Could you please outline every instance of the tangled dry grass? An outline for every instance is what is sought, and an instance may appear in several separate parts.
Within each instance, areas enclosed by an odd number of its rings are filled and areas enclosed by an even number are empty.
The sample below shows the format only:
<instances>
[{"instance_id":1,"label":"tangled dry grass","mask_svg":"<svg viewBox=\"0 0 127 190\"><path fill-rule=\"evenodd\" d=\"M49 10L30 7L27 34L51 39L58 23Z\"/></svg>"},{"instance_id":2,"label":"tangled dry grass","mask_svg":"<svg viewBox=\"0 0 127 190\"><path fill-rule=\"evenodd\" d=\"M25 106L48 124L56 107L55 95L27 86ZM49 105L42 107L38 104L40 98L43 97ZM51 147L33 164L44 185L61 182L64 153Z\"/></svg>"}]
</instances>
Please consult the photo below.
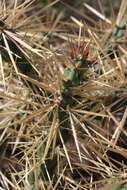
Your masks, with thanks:
<instances>
[{"instance_id":1,"label":"tangled dry grass","mask_svg":"<svg viewBox=\"0 0 127 190\"><path fill-rule=\"evenodd\" d=\"M126 167L127 161L127 144L126 139L127 133L126 129L127 125L127 94L127 81L126 77L127 73L126 60L127 62L126 37L126 0L122 0L119 6L116 14L112 3L110 6L111 13L107 17L104 15L103 2L98 1L101 10L96 10L86 3L82 4L85 10L90 11L89 15L82 12L64 2L57 0L45 4L40 1L29 0L21 1L16 0L8 2L3 0L0 6L0 115L0 185L1 189L28 190L67 190L71 189L80 190L92 190L96 189L105 190L113 190L126 188L127 180ZM66 9L73 11L74 15L66 16ZM61 11L60 5L65 9Z\"/></svg>"}]
</instances>

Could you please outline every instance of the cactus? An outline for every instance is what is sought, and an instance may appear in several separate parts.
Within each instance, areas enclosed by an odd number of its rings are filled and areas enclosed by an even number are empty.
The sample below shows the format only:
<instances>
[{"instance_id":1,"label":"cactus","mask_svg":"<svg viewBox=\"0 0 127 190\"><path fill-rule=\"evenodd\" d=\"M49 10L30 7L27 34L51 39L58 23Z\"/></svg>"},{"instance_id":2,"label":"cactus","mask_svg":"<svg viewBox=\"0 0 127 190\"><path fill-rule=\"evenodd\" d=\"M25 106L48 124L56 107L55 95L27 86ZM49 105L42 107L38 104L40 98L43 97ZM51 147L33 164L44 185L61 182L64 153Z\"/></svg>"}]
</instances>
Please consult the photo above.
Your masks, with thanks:
<instances>
[{"instance_id":1,"label":"cactus","mask_svg":"<svg viewBox=\"0 0 127 190\"><path fill-rule=\"evenodd\" d=\"M111 190L126 189L126 179L117 179L115 178L124 174L126 167L126 115L127 111L126 106L127 103L126 98L126 50L122 48L121 44L126 45L126 18L121 13L126 2L122 0L117 20L113 22L105 18L105 16L89 7L102 21L102 27L107 28L104 32L99 25L100 21L90 17L63 2L57 4L58 1L15 1L15 4L8 5L8 2L2 1L1 17L0 18L0 87L0 135L1 161L4 164L0 166L0 188L9 189L30 189L34 190L51 189L99 189L101 185L106 189L110 188ZM61 5L64 8L70 8L76 15L70 18L74 23L65 22L67 15L61 16ZM69 31L73 28L76 34L66 38L65 25ZM77 13L83 18L83 23L78 20ZM92 24L88 26L84 23L87 21ZM40 13L43 9L47 15ZM42 5L47 7L39 9ZM96 23L97 27L93 27Z\"/></svg>"},{"instance_id":2,"label":"cactus","mask_svg":"<svg viewBox=\"0 0 127 190\"><path fill-rule=\"evenodd\" d=\"M112 186L111 189L109 185L109 188L111 190L126 190L127 188L127 183L123 183L123 181L127 180L125 179L114 179L116 180L112 180L109 184L113 185ZM113 186L114 184L114 188ZM119 183L120 183L120 184L119 185ZM118 184L118 185L117 186L117 184Z\"/></svg>"}]
</instances>

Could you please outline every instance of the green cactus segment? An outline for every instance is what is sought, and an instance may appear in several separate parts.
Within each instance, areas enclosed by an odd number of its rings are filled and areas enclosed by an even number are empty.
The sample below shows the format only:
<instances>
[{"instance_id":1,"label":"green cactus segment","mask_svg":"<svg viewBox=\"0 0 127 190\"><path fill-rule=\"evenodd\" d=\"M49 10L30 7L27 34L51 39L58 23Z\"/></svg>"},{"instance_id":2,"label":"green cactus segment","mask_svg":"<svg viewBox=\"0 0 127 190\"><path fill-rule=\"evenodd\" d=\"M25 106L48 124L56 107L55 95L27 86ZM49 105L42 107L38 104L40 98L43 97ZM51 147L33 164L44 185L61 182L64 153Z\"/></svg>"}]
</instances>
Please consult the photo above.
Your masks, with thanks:
<instances>
[{"instance_id":1,"label":"green cactus segment","mask_svg":"<svg viewBox=\"0 0 127 190\"><path fill-rule=\"evenodd\" d=\"M83 76L86 70L87 67L88 69L88 61L86 61L81 58L82 59L78 59L74 60L73 64L75 64L70 66L66 68L65 69L64 74L63 87L62 85L63 94L71 93L70 92L70 88L76 86L80 85L81 84L83 80Z\"/></svg>"},{"instance_id":2,"label":"green cactus segment","mask_svg":"<svg viewBox=\"0 0 127 190\"><path fill-rule=\"evenodd\" d=\"M66 93L64 94L68 93L70 87L72 87L76 85L78 81L77 78L78 80L78 73L77 73L75 68L74 67L70 67L65 69L64 78L62 89L63 89L63 93Z\"/></svg>"},{"instance_id":3,"label":"green cactus segment","mask_svg":"<svg viewBox=\"0 0 127 190\"><path fill-rule=\"evenodd\" d=\"M124 24L122 25L118 25L120 26L116 25L113 29L113 30L110 35L109 38L109 40L112 40L114 37L114 40L118 40L116 41L121 40L123 39L125 35L124 36L124 32L126 29L126 25ZM110 44L109 51L113 51L113 48L115 50L118 55L117 48L117 44L113 45Z\"/></svg>"},{"instance_id":4,"label":"green cactus segment","mask_svg":"<svg viewBox=\"0 0 127 190\"><path fill-rule=\"evenodd\" d=\"M41 170L40 175L41 173L41 178L44 180L48 181L49 179L53 177L54 171L55 167L56 169L57 163L57 158L56 153L52 159L50 159L46 160L45 165L43 163L40 168Z\"/></svg>"},{"instance_id":5,"label":"green cactus segment","mask_svg":"<svg viewBox=\"0 0 127 190\"><path fill-rule=\"evenodd\" d=\"M89 63L88 61L83 59L83 57L79 58L78 58L74 60L73 61L73 65L69 66L70 67L65 68L64 75L64 77L62 85L62 92L61 96L62 98L61 102L59 106L58 115L61 128L61 132L64 140L65 142L69 136L68 130L68 126L70 125L69 121L69 117L67 109L67 107L72 107L75 103L75 101L73 97L72 91L72 87L75 87L81 84L84 80L83 76L88 68Z\"/></svg>"},{"instance_id":6,"label":"green cactus segment","mask_svg":"<svg viewBox=\"0 0 127 190\"><path fill-rule=\"evenodd\" d=\"M116 25L113 29L109 37L109 39L116 38L117 40L123 38L124 37L124 33L123 33L126 29L126 25L124 24L120 25Z\"/></svg>"},{"instance_id":7,"label":"green cactus segment","mask_svg":"<svg viewBox=\"0 0 127 190\"><path fill-rule=\"evenodd\" d=\"M124 37L123 31L126 30L126 25L125 24L120 26L115 26L114 31L113 29L112 35L116 37L116 38L120 38Z\"/></svg>"},{"instance_id":8,"label":"green cactus segment","mask_svg":"<svg viewBox=\"0 0 127 190\"><path fill-rule=\"evenodd\" d=\"M85 57L82 56L75 59L72 59L72 64L65 68L63 78L61 89L61 101L57 107L57 115L59 122L59 127L60 125L59 131L61 135L64 142L71 138L70 137L69 129L70 123L69 118L68 107L72 107L75 103L72 92L72 87L75 87L81 84L84 80L83 76L88 68L89 64L89 61L86 60ZM52 156L52 148L49 148L47 155L47 159L45 162L45 164L41 164L41 165L36 173L40 172L38 173L40 174L42 179L47 181L53 177L53 173L57 165L57 156L54 152ZM54 118L54 113L56 108L54 108L48 115L48 120L51 124L53 122ZM41 157L43 156L45 145L39 149L37 153L38 156ZM55 146L61 145L62 147L62 143L60 138L59 135L57 137ZM33 186L35 179L33 178L35 178L33 173L31 173L30 178L31 183ZM50 95L51 98L52 96L51 100L54 100L54 95Z\"/></svg>"},{"instance_id":9,"label":"green cactus segment","mask_svg":"<svg viewBox=\"0 0 127 190\"><path fill-rule=\"evenodd\" d=\"M65 81L69 83L70 86L73 86L75 83L76 78L77 80L77 75L76 77L77 73L74 67L72 66L73 67L69 67L65 69L64 78Z\"/></svg>"},{"instance_id":10,"label":"green cactus segment","mask_svg":"<svg viewBox=\"0 0 127 190\"><path fill-rule=\"evenodd\" d=\"M118 180L114 180L109 183L109 184L115 186L109 189L110 190L127 190L127 183L121 183L123 181L119 179L120 180L116 179ZM122 184L116 185L115 184L115 183L119 183L119 182Z\"/></svg>"},{"instance_id":11,"label":"green cactus segment","mask_svg":"<svg viewBox=\"0 0 127 190\"><path fill-rule=\"evenodd\" d=\"M119 39L120 40L124 40L125 35L124 34L125 29L126 31L126 26L125 21L124 19L120 25L118 25L114 26L111 32L106 40L106 43L104 44L104 48L106 47L108 51L107 52L112 60L113 58L114 60L114 52L116 52L116 55L119 56L118 44L116 43L112 43L116 41L117 43Z\"/></svg>"}]
</instances>

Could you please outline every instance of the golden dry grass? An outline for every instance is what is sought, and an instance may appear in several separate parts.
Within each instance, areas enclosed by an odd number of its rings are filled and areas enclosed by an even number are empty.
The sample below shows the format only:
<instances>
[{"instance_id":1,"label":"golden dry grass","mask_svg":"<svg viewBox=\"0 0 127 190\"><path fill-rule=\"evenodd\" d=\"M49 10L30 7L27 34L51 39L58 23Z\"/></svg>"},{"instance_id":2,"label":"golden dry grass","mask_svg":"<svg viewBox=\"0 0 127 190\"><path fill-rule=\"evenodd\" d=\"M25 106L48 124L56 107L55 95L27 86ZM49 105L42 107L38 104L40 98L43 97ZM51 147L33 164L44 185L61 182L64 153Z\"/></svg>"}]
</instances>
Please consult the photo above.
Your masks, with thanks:
<instances>
[{"instance_id":1,"label":"golden dry grass","mask_svg":"<svg viewBox=\"0 0 127 190\"><path fill-rule=\"evenodd\" d=\"M127 102L127 98L126 62L127 58L126 43L126 0L122 0L117 15L113 11L113 3L111 7L111 16L105 17L103 7L100 0L100 12L84 2L83 7L91 12L91 17L71 6L59 1L52 1L44 6L38 1L15 1L7 6L6 1L1 1L0 10L0 74L0 187L4 189L25 190L63 190L76 189L74 190L87 189L92 190L96 189L105 190L118 188L122 189L121 183L126 189L126 178L127 160L126 141L127 111L126 106ZM58 3L66 9L70 10L75 13L68 18L64 17L65 13L56 8ZM83 66L81 61L83 57L84 61ZM94 14L98 17L95 21Z\"/></svg>"}]
</instances>

